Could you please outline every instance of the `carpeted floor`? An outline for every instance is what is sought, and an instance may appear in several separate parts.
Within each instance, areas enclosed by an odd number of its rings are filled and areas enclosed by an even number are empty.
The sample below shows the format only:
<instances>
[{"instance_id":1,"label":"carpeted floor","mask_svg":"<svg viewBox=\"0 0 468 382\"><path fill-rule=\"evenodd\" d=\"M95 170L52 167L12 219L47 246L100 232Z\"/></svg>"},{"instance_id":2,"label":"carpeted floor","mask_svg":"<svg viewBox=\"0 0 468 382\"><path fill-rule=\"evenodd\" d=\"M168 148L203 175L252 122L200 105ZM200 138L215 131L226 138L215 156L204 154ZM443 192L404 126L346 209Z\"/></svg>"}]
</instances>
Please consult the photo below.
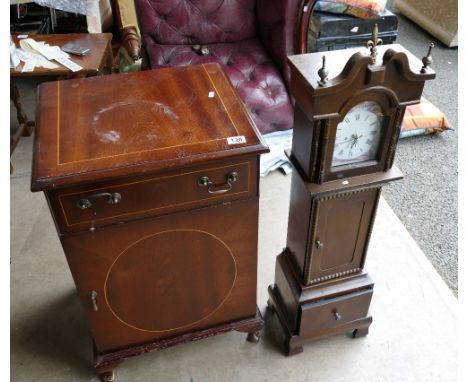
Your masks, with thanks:
<instances>
[{"instance_id":1,"label":"carpeted floor","mask_svg":"<svg viewBox=\"0 0 468 382\"><path fill-rule=\"evenodd\" d=\"M457 194L457 152L458 128L457 124L458 102L458 49L447 47L403 16L399 15L399 26L397 42L403 45L418 57L423 57L427 52L430 41L436 43L432 53L434 61L432 66L437 74L436 79L427 83L423 95L444 112L455 130L446 132L438 136L413 137L400 140L397 151L396 163L405 175L405 180L387 185L382 194L429 259L455 294L458 295L458 277Z\"/></svg>"}]
</instances>

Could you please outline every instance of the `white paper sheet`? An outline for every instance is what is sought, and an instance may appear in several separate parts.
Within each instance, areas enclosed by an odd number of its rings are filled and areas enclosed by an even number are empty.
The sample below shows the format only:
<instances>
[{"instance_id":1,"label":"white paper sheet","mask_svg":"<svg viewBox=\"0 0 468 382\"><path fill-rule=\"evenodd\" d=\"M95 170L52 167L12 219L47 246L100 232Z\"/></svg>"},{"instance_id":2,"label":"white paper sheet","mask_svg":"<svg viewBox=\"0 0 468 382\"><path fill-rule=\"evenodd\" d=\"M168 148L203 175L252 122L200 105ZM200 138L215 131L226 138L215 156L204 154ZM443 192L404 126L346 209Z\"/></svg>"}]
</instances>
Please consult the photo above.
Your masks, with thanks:
<instances>
[{"instance_id":1,"label":"white paper sheet","mask_svg":"<svg viewBox=\"0 0 468 382\"><path fill-rule=\"evenodd\" d=\"M52 69L60 67L51 60L55 60L75 73L83 68L81 66L69 59L69 55L61 50L59 46L51 46L44 42L39 42L27 37L26 39L19 40L22 51L20 59L30 66L32 65Z\"/></svg>"},{"instance_id":2,"label":"white paper sheet","mask_svg":"<svg viewBox=\"0 0 468 382\"><path fill-rule=\"evenodd\" d=\"M260 158L260 176L265 176L270 172L279 169L283 170L287 174L292 173L292 167L284 152L286 150L290 150L292 146L292 129L284 131L280 131L263 135L263 137L270 149L270 153L262 154Z\"/></svg>"}]
</instances>

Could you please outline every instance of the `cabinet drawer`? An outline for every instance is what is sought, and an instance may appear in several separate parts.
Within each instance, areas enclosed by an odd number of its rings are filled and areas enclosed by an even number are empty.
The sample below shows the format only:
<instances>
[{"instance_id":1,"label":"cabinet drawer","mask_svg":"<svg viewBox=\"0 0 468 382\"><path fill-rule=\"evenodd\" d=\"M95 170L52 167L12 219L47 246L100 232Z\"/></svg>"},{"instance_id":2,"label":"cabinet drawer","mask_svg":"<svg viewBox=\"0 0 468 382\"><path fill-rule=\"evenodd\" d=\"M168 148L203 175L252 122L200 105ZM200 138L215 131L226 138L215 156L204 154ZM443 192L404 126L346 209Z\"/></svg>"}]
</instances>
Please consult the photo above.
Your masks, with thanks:
<instances>
[{"instance_id":1,"label":"cabinet drawer","mask_svg":"<svg viewBox=\"0 0 468 382\"><path fill-rule=\"evenodd\" d=\"M95 185L82 189L67 190L60 192L48 193L49 200L54 212L60 231L65 232L92 228L115 222L121 222L143 217L162 214L252 197L257 195L257 163L255 159L228 163L224 162L217 165L199 167L188 170L141 178L129 178L125 181L110 183L100 186Z\"/></svg>"},{"instance_id":2,"label":"cabinet drawer","mask_svg":"<svg viewBox=\"0 0 468 382\"><path fill-rule=\"evenodd\" d=\"M368 311L373 291L372 289L367 289L331 299L324 300L317 302L304 304L300 306L301 324L300 334L305 334L319 329L321 330L326 329L350 322L367 316Z\"/></svg>"}]
</instances>

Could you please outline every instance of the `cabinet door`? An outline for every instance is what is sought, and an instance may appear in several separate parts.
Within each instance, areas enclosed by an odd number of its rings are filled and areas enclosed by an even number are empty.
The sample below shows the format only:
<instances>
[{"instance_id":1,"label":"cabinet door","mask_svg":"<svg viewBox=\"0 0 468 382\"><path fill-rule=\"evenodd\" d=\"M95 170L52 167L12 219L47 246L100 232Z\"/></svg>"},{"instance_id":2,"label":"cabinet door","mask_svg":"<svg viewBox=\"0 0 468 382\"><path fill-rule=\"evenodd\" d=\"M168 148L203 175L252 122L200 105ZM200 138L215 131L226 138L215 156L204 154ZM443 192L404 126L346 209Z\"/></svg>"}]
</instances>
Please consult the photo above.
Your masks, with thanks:
<instances>
[{"instance_id":1,"label":"cabinet door","mask_svg":"<svg viewBox=\"0 0 468 382\"><path fill-rule=\"evenodd\" d=\"M258 198L236 202L96 229L92 233L64 235L61 239L78 292L90 323L93 337L98 351L102 352L161 339L227 322L254 316L256 312Z\"/></svg>"},{"instance_id":2,"label":"cabinet door","mask_svg":"<svg viewBox=\"0 0 468 382\"><path fill-rule=\"evenodd\" d=\"M380 188L363 191L357 191L342 193L313 200L308 249L308 256L306 257L305 280L307 284L319 282L357 272L363 268L368 241L370 237L374 215L377 207Z\"/></svg>"}]
</instances>

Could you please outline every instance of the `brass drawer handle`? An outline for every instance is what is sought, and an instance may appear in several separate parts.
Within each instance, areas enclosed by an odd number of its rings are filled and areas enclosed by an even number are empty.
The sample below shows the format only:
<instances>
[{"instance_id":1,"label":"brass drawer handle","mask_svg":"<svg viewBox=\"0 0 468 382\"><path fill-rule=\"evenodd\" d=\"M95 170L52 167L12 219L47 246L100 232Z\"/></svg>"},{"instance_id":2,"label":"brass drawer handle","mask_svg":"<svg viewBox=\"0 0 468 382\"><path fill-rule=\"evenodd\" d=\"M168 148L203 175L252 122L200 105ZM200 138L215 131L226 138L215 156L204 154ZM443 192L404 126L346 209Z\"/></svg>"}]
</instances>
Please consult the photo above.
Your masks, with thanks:
<instances>
[{"instance_id":1,"label":"brass drawer handle","mask_svg":"<svg viewBox=\"0 0 468 382\"><path fill-rule=\"evenodd\" d=\"M91 195L87 198L83 198L78 201L77 203L77 207L83 210L84 210L92 206L90 199L98 198L103 197L107 197L107 203L112 205L115 204L119 203L121 201L122 197L120 193L108 193L104 192L102 193L98 193Z\"/></svg>"},{"instance_id":2,"label":"brass drawer handle","mask_svg":"<svg viewBox=\"0 0 468 382\"><path fill-rule=\"evenodd\" d=\"M214 185L208 176L203 176L198 179L198 185L201 187L208 187L208 192L211 194L220 194L228 192L232 189L232 184L238 180L238 172L232 171L227 175L226 179L226 183L221 185Z\"/></svg>"}]
</instances>

